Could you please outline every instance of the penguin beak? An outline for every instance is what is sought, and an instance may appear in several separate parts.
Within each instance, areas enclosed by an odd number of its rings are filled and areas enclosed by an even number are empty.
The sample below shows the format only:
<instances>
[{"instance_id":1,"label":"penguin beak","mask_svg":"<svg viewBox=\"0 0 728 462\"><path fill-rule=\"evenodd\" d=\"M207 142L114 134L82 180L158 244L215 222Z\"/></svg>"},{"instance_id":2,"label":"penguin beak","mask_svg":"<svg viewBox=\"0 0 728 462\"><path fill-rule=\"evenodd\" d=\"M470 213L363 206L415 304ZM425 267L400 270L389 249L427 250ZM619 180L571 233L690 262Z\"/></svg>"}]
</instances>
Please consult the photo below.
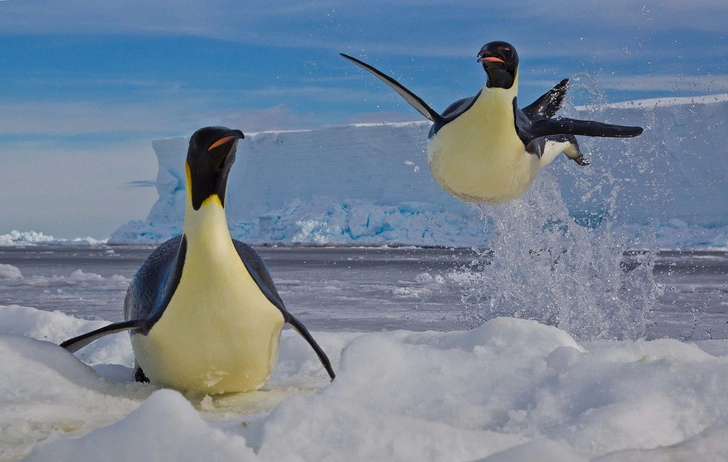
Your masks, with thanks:
<instances>
[{"instance_id":1,"label":"penguin beak","mask_svg":"<svg viewBox=\"0 0 728 462\"><path fill-rule=\"evenodd\" d=\"M228 136L220 139L211 145L208 149L208 151L210 151L217 147L229 142L233 141L235 138L235 136Z\"/></svg>"},{"instance_id":2,"label":"penguin beak","mask_svg":"<svg viewBox=\"0 0 728 462\"><path fill-rule=\"evenodd\" d=\"M244 138L244 134L242 132L238 131L235 135L226 136L220 139L211 145L208 149L208 151L212 151L215 148L227 143L232 142L238 139L242 139Z\"/></svg>"},{"instance_id":3,"label":"penguin beak","mask_svg":"<svg viewBox=\"0 0 728 462\"><path fill-rule=\"evenodd\" d=\"M492 56L482 56L478 58L477 62L489 62L504 63L506 62L502 59Z\"/></svg>"},{"instance_id":4,"label":"penguin beak","mask_svg":"<svg viewBox=\"0 0 728 462\"><path fill-rule=\"evenodd\" d=\"M209 160L219 159L219 169L223 169L226 165L229 166L234 162L235 156L235 148L237 140L245 138L241 130L228 130L220 134L225 136L223 136L209 146L207 151L212 156Z\"/></svg>"}]
</instances>

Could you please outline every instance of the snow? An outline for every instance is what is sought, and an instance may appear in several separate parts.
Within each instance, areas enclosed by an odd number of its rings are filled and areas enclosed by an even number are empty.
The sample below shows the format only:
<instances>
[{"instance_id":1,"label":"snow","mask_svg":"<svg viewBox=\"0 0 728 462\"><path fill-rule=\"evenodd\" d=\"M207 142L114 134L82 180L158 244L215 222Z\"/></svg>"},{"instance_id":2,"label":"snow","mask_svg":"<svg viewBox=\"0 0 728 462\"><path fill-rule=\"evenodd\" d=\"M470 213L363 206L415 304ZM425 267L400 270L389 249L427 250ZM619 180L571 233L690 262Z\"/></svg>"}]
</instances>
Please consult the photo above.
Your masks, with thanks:
<instances>
[{"instance_id":1,"label":"snow","mask_svg":"<svg viewBox=\"0 0 728 462\"><path fill-rule=\"evenodd\" d=\"M226 205L232 236L253 244L356 245L399 245L482 246L490 240L488 215L500 208L474 206L458 201L440 189L428 172L425 144L430 123L414 122L390 124L362 124L307 130L249 133L239 145L237 158L230 175ZM562 193L551 199L563 202L576 223L595 228L608 224L622 228L636 242L654 238L654 245L663 248L728 248L728 178L721 167L728 153L728 135L724 115L728 110L728 94L699 97L649 100L564 108L563 115L646 127L645 133L636 139L607 139L581 138L582 149L592 161L589 167L579 167L562 156L539 174L539 181L527 195L548 194L554 182ZM159 195L146 220L127 223L111 235L111 243L156 243L180 233L184 214L186 137L153 141L159 164L156 186ZM573 84L571 92L581 90L578 82Z\"/></svg>"},{"instance_id":2,"label":"snow","mask_svg":"<svg viewBox=\"0 0 728 462\"><path fill-rule=\"evenodd\" d=\"M127 335L109 336L79 352L86 365L53 343L104 324L22 306L1 306L0 311L0 352L5 370L0 381L0 459L53 460L226 460L343 460L502 461L723 460L728 454L728 444L723 436L728 429L728 344L710 341L712 355L695 345L672 340L577 341L564 331L538 322L512 318L495 318L472 330L447 332L396 331L368 333L316 332L315 336L330 357L339 376L330 383L310 348L292 330L283 331L280 361L269 383L258 392L210 397L161 389L131 382L133 356Z\"/></svg>"},{"instance_id":3,"label":"snow","mask_svg":"<svg viewBox=\"0 0 728 462\"><path fill-rule=\"evenodd\" d=\"M89 237L70 239L66 239L56 238L51 235L46 235L41 232L30 231L26 232L21 232L14 230L7 234L0 235L0 246L13 246L36 245L98 245L107 243L107 239L100 240Z\"/></svg>"},{"instance_id":4,"label":"snow","mask_svg":"<svg viewBox=\"0 0 728 462\"><path fill-rule=\"evenodd\" d=\"M23 279L23 275L19 268L12 265L4 264L0 264L0 280L4 279L7 280L16 280Z\"/></svg>"},{"instance_id":5,"label":"snow","mask_svg":"<svg viewBox=\"0 0 728 462\"><path fill-rule=\"evenodd\" d=\"M206 460L256 460L254 453L247 447L244 439L235 435L230 436L221 431L208 426L187 400L178 393L168 390L159 390L153 394L125 418L107 427L99 429L84 437L76 439L66 439L41 447L25 460L30 461L90 461L110 460L109 454L114 454L113 460L172 460L183 461Z\"/></svg>"},{"instance_id":6,"label":"snow","mask_svg":"<svg viewBox=\"0 0 728 462\"><path fill-rule=\"evenodd\" d=\"M21 286L44 287L46 288L55 287L62 291L64 286L70 286L79 285L86 286L92 282L102 282L101 285L107 288L119 288L124 289L129 286L130 279L120 275L116 274L108 278L105 278L98 274L77 269L72 272L67 276L61 275L46 276L38 275L32 275L28 277L23 276L21 272L18 268L11 265L0 264L0 287L11 286ZM99 287L98 283L95 287Z\"/></svg>"}]
</instances>

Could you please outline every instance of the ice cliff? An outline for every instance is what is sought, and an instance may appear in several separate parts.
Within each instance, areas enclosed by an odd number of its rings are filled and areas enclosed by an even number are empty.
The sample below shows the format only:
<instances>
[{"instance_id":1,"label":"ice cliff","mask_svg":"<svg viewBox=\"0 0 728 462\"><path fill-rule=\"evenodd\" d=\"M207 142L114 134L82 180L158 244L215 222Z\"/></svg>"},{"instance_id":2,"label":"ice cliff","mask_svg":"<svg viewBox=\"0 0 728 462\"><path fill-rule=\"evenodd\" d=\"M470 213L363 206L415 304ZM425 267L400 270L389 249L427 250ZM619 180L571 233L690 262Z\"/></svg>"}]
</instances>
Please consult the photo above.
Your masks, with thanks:
<instances>
[{"instance_id":1,"label":"ice cliff","mask_svg":"<svg viewBox=\"0 0 728 462\"><path fill-rule=\"evenodd\" d=\"M426 142L429 123L412 122L391 124L360 124L309 130L250 133L239 143L237 159L231 171L226 202L229 224L234 237L256 244L394 244L467 246L487 244L489 215L498 213L498 207L476 206L460 202L442 191L429 174L426 155ZM728 94L701 97L645 100L563 110L563 115L646 127L643 135L633 140L580 138L580 142L592 165L582 168L562 156L540 173L538 181L526 196L564 204L577 224L596 228L606 225L621 229L634 236L652 235L656 246L671 248L728 246L728 136L725 118L728 113ZM159 164L156 188L159 195L146 220L130 222L112 234L111 242L155 243L181 232L184 212L185 192L184 162L188 139L180 137L153 141Z\"/></svg>"}]
</instances>

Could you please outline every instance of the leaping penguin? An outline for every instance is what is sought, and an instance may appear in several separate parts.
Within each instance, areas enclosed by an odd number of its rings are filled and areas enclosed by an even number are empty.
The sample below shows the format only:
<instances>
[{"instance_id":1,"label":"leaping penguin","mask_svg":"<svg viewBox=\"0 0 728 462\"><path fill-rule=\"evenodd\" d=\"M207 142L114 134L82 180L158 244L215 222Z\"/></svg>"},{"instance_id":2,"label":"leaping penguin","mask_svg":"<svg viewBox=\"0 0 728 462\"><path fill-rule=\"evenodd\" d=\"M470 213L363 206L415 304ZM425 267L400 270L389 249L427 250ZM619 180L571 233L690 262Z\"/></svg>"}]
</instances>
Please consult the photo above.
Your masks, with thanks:
<instances>
[{"instance_id":1,"label":"leaping penguin","mask_svg":"<svg viewBox=\"0 0 728 462\"><path fill-rule=\"evenodd\" d=\"M250 246L231 238L227 225L224 204L228 174L234 161L238 140L244 138L242 131L219 127L207 127L196 131L190 139L186 163L187 181L187 197L183 234L167 241L154 250L133 277L124 302L124 320L63 342L61 346L73 352L103 336L129 330L136 361L134 375L138 382L152 381L164 386L213 394L254 390L263 385L272 373L278 358L280 331L287 321L312 347L332 380L335 374L328 358L302 323L287 311L260 256Z\"/></svg>"},{"instance_id":2,"label":"leaping penguin","mask_svg":"<svg viewBox=\"0 0 728 462\"><path fill-rule=\"evenodd\" d=\"M643 128L616 125L566 118L553 118L561 105L568 87L568 79L563 80L529 106L519 110L517 104L519 59L515 48L507 42L495 41L483 46L477 56L487 75L487 82L475 96L458 100L439 115L419 97L392 78L373 67L349 55L341 55L374 75L393 89L426 118L433 122L428 138L428 161L432 175L446 192L464 201L491 204L504 202L518 198L530 188L540 168L546 167L561 151L581 166L589 164L580 151L575 135L598 137L635 137L642 133Z\"/></svg>"}]
</instances>

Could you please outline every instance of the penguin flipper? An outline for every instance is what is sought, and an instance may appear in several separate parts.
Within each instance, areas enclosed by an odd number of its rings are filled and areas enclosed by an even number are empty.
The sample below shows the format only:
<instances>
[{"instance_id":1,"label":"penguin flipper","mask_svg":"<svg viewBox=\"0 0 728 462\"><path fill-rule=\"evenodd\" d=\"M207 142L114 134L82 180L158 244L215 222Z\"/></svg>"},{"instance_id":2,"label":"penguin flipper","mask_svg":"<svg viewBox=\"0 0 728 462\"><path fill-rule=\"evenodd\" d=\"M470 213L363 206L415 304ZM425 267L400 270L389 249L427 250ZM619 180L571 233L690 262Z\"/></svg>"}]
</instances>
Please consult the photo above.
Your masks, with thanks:
<instances>
[{"instance_id":1,"label":"penguin flipper","mask_svg":"<svg viewBox=\"0 0 728 462\"><path fill-rule=\"evenodd\" d=\"M239 256L247 270L267 299L281 311L286 311L282 300L275 286L272 278L263 260L253 248L243 242L233 239L233 243Z\"/></svg>"},{"instance_id":2,"label":"penguin flipper","mask_svg":"<svg viewBox=\"0 0 728 462\"><path fill-rule=\"evenodd\" d=\"M595 137L603 137L626 138L639 136L643 131L643 127L633 126L626 126L610 124L599 122L582 120L567 118L555 118L553 119L544 119L536 121L530 126L525 134L527 139L532 140L544 136L564 134L569 135L577 135Z\"/></svg>"},{"instance_id":3,"label":"penguin flipper","mask_svg":"<svg viewBox=\"0 0 728 462\"><path fill-rule=\"evenodd\" d=\"M399 94L406 101L421 114L430 121L437 123L442 123L442 116L431 108L419 97L392 78L373 67L353 57L343 53L340 53L341 56L369 72L386 84Z\"/></svg>"},{"instance_id":4,"label":"penguin flipper","mask_svg":"<svg viewBox=\"0 0 728 462\"><path fill-rule=\"evenodd\" d=\"M104 336L113 334L129 330L147 330L147 320L131 320L112 324L111 324L79 336L67 340L59 345L72 353L73 353L96 340Z\"/></svg>"},{"instance_id":5,"label":"penguin flipper","mask_svg":"<svg viewBox=\"0 0 728 462\"><path fill-rule=\"evenodd\" d=\"M296 318L291 313L287 313L288 317L286 320L309 344L315 352L319 359L329 375L332 382L335 378L335 373L328 357L312 336L306 327Z\"/></svg>"},{"instance_id":6,"label":"penguin flipper","mask_svg":"<svg viewBox=\"0 0 728 462\"><path fill-rule=\"evenodd\" d=\"M271 276L261 257L257 253L256 251L246 244L237 240L233 240L234 245L240 257L249 273L261 291L272 304L278 308L284 318L284 321L290 324L309 344L313 349L332 380L336 377L332 367L329 359L325 353L317 343L305 326L287 310L281 298L276 289Z\"/></svg>"},{"instance_id":7,"label":"penguin flipper","mask_svg":"<svg viewBox=\"0 0 728 462\"><path fill-rule=\"evenodd\" d=\"M549 119L553 117L560 108L567 93L569 80L567 77L557 84L550 90L522 110L529 120L534 121L542 119Z\"/></svg>"}]
</instances>

